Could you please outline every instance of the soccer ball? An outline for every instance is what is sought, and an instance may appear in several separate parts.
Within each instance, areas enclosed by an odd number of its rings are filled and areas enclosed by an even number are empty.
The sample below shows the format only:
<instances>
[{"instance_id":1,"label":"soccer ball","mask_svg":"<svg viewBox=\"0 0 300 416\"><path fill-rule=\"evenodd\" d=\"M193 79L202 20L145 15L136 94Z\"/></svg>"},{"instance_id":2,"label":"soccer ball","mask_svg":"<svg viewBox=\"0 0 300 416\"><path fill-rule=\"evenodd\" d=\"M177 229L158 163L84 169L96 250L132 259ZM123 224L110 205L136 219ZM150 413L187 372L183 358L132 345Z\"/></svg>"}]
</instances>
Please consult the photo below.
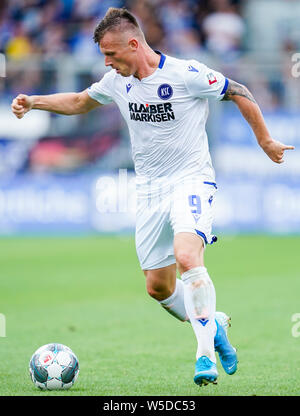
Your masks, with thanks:
<instances>
[{"instance_id":1,"label":"soccer ball","mask_svg":"<svg viewBox=\"0 0 300 416\"><path fill-rule=\"evenodd\" d=\"M79 363L77 358L70 348L62 344L54 343L50 343L39 348L32 356L29 363L29 369L32 381L36 386L42 390L66 390L73 386L79 374Z\"/></svg>"}]
</instances>

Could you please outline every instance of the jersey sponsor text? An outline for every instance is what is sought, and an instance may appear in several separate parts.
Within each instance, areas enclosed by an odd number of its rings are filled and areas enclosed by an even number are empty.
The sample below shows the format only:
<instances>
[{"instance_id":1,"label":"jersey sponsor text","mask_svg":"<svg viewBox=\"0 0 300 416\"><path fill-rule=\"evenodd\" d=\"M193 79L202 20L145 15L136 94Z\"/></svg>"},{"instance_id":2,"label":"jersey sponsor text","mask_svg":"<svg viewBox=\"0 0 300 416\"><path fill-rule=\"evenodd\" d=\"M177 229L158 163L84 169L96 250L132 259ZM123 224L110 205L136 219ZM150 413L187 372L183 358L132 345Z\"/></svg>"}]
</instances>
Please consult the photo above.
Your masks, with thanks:
<instances>
[{"instance_id":1,"label":"jersey sponsor text","mask_svg":"<svg viewBox=\"0 0 300 416\"><path fill-rule=\"evenodd\" d=\"M173 120L175 120L175 115L171 103L151 104L152 105L146 104L141 104L129 102L128 105L129 106L130 118L132 120L146 122L163 122Z\"/></svg>"}]
</instances>

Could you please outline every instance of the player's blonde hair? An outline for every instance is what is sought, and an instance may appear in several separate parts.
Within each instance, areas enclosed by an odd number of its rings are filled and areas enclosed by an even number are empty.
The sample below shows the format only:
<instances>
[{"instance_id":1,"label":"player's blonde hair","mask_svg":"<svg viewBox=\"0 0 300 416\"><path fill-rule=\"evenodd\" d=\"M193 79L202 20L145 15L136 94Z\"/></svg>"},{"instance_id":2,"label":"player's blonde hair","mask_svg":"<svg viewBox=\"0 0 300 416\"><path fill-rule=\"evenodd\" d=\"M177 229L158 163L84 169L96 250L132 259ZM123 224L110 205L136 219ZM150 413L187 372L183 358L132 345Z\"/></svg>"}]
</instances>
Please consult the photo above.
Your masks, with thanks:
<instances>
[{"instance_id":1,"label":"player's blonde hair","mask_svg":"<svg viewBox=\"0 0 300 416\"><path fill-rule=\"evenodd\" d=\"M127 31L131 31L135 35L144 40L144 35L136 19L127 9L123 8L116 8L110 7L103 18L99 23L96 28L94 32L94 39L95 43L99 44L101 40L108 31L123 32Z\"/></svg>"}]
</instances>

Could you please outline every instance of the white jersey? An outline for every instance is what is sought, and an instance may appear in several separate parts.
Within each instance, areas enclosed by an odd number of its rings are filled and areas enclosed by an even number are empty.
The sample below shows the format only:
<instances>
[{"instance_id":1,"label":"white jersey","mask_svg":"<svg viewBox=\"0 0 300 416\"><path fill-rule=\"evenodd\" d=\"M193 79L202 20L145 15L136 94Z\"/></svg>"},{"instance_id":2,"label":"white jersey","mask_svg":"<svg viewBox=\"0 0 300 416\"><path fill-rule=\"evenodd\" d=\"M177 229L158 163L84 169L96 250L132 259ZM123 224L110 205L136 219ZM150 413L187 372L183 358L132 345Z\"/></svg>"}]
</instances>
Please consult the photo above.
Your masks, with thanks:
<instances>
[{"instance_id":1,"label":"white jersey","mask_svg":"<svg viewBox=\"0 0 300 416\"><path fill-rule=\"evenodd\" d=\"M116 102L128 126L132 145L132 152L137 178L154 178L193 174L200 175L214 181L214 170L212 166L205 126L208 115L208 98L222 100L228 85L228 81L222 74L211 69L195 60L183 60L161 54L161 59L158 68L149 76L140 80L133 76L123 77L114 70L108 71L100 81L95 83L88 89L88 93L91 98L102 104Z\"/></svg>"}]
</instances>

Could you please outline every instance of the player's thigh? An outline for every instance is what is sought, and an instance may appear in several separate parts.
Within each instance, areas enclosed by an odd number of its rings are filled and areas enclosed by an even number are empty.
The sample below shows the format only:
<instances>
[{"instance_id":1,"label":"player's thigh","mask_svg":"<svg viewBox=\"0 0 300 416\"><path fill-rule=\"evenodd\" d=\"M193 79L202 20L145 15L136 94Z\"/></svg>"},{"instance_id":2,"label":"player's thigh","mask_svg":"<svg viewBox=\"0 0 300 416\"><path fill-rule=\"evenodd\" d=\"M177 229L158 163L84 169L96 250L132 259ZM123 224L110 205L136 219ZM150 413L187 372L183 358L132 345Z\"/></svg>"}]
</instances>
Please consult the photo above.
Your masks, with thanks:
<instances>
[{"instance_id":1,"label":"player's thigh","mask_svg":"<svg viewBox=\"0 0 300 416\"><path fill-rule=\"evenodd\" d=\"M213 204L216 187L215 183L207 183L197 178L188 178L185 182L181 183L175 190L172 201L171 216L171 222L174 233L174 251L177 262L184 268L189 269L200 265L204 265L204 249L207 244L211 244L216 238L211 234L214 215L214 208Z\"/></svg>"},{"instance_id":2,"label":"player's thigh","mask_svg":"<svg viewBox=\"0 0 300 416\"><path fill-rule=\"evenodd\" d=\"M173 244L174 233L170 223L170 213L167 206L160 207L156 206L149 208L147 200L138 197L137 201L136 224L136 229L135 238L137 255L142 269L145 270L158 269L163 268L175 263Z\"/></svg>"},{"instance_id":3,"label":"player's thigh","mask_svg":"<svg viewBox=\"0 0 300 416\"><path fill-rule=\"evenodd\" d=\"M146 286L148 294L158 300L163 300L169 297L174 292L176 283L176 265L175 263L168 266L161 268L156 269L144 270L144 272L146 279Z\"/></svg>"},{"instance_id":4,"label":"player's thigh","mask_svg":"<svg viewBox=\"0 0 300 416\"><path fill-rule=\"evenodd\" d=\"M174 238L174 252L178 268L181 274L182 273L195 267L204 266L204 243L203 239L196 234L189 232L178 232Z\"/></svg>"}]
</instances>

